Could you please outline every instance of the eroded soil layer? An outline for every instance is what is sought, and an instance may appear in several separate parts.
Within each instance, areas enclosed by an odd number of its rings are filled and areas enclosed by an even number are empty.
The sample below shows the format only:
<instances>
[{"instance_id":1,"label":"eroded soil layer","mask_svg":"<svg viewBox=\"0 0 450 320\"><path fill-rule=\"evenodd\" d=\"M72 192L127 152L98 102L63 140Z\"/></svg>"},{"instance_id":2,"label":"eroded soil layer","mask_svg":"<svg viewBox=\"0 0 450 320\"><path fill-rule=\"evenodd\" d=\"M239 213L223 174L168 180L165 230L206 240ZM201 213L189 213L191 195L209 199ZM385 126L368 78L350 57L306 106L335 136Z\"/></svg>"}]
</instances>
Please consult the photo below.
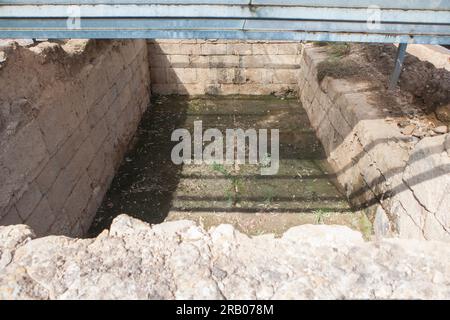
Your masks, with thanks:
<instances>
[{"instance_id":1,"label":"eroded soil layer","mask_svg":"<svg viewBox=\"0 0 450 320\"><path fill-rule=\"evenodd\" d=\"M98 212L89 234L93 236L109 226L113 218L124 213L151 223L160 223L166 220L188 219L197 221L207 228L224 223L230 223L243 232L250 234L272 233L281 234L292 226L310 223L344 224L367 233L371 231L363 216L353 213L347 202L333 183L333 176L323 168L324 152L309 123L307 115L296 100L273 97L249 97L245 96L184 98L174 96L155 98L151 109L145 114L138 130L134 147L125 158ZM258 165L244 165L222 166L202 164L178 166L171 162L171 151L176 142L171 142L171 133L178 128L186 128L193 134L194 121L202 120L203 129L216 128L225 134L225 129L280 129L280 168L277 175L262 176Z\"/></svg>"}]
</instances>

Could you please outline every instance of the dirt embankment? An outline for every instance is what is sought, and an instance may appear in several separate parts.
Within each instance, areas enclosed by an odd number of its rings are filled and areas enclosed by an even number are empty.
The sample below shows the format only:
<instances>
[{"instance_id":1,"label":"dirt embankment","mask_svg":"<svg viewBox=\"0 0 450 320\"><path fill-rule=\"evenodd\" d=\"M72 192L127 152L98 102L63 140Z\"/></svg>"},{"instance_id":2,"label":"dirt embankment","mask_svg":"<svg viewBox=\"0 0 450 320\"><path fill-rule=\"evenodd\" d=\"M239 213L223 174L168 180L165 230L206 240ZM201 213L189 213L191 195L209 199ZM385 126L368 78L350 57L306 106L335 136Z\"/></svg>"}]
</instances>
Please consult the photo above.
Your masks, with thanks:
<instances>
[{"instance_id":1,"label":"dirt embankment","mask_svg":"<svg viewBox=\"0 0 450 320\"><path fill-rule=\"evenodd\" d=\"M371 97L373 104L378 106L385 113L387 121L394 121L402 128L405 135L412 135L420 138L447 133L450 125L450 72L444 69L438 69L431 63L422 61L414 56L407 54L400 79L398 88L392 92L388 90L389 79L394 69L397 49L394 45L374 44L328 44L323 47L331 54L331 58L321 64L318 73L319 81L328 76L368 82L372 89Z\"/></svg>"},{"instance_id":2,"label":"dirt embankment","mask_svg":"<svg viewBox=\"0 0 450 320\"><path fill-rule=\"evenodd\" d=\"M36 42L25 40L6 40L0 41L0 144L6 141L28 123L37 117L41 108L39 101L42 97L43 88L55 86L53 94L57 94L56 85L64 81L73 82L77 75L85 65L93 60L109 42L101 40L96 41L92 40L73 39L68 40Z\"/></svg>"},{"instance_id":3,"label":"dirt embankment","mask_svg":"<svg viewBox=\"0 0 450 320\"><path fill-rule=\"evenodd\" d=\"M399 86L401 90L412 95L416 103L422 105L426 111L431 112L435 111L437 107L450 103L450 72L444 69L437 69L433 64L420 60L414 56L408 54L405 59L404 65L400 79ZM382 76L380 80L384 80L388 78L393 70L396 54L396 47L389 45L367 45L362 47L362 51L370 64L380 72Z\"/></svg>"}]
</instances>

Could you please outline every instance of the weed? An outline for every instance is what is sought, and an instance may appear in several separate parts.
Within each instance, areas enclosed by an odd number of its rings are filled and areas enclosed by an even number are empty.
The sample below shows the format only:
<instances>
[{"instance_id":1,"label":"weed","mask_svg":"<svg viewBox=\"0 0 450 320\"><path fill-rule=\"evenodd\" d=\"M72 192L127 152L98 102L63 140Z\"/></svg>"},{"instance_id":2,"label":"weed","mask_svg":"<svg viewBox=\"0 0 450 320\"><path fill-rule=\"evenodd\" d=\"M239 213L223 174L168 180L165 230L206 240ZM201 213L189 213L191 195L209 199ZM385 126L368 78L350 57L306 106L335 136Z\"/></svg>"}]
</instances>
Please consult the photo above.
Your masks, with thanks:
<instances>
[{"instance_id":1,"label":"weed","mask_svg":"<svg viewBox=\"0 0 450 320\"><path fill-rule=\"evenodd\" d=\"M273 201L275 197L275 191L272 187L268 187L264 192L264 202L267 204L271 204Z\"/></svg>"},{"instance_id":2,"label":"weed","mask_svg":"<svg viewBox=\"0 0 450 320\"><path fill-rule=\"evenodd\" d=\"M370 240L372 233L373 228L372 224L364 212L359 220L359 228L361 231L363 235L363 236L366 240Z\"/></svg>"},{"instance_id":3,"label":"weed","mask_svg":"<svg viewBox=\"0 0 450 320\"><path fill-rule=\"evenodd\" d=\"M316 41L312 42L313 45L317 47L324 47L330 45L330 42L325 42Z\"/></svg>"},{"instance_id":4,"label":"weed","mask_svg":"<svg viewBox=\"0 0 450 320\"><path fill-rule=\"evenodd\" d=\"M317 209L319 210L316 210L312 213L315 215L316 221L315 223L318 224L324 224L325 217L326 218L330 216L329 212L327 212L322 209Z\"/></svg>"},{"instance_id":5,"label":"weed","mask_svg":"<svg viewBox=\"0 0 450 320\"><path fill-rule=\"evenodd\" d=\"M347 43L343 42L313 42L313 45L317 47L327 47L327 50L333 58L341 58L346 56L350 54L351 50L351 45Z\"/></svg>"},{"instance_id":6,"label":"weed","mask_svg":"<svg viewBox=\"0 0 450 320\"><path fill-rule=\"evenodd\" d=\"M350 44L343 42L345 43L333 43L329 45L329 51L332 57L337 58L341 58L346 56L350 54L351 50L351 48Z\"/></svg>"},{"instance_id":7,"label":"weed","mask_svg":"<svg viewBox=\"0 0 450 320\"><path fill-rule=\"evenodd\" d=\"M222 164L213 163L212 166L212 170L217 172L221 174L227 179L231 182L231 186L227 189L224 191L225 197L226 197L228 202L232 202L234 204L238 201L237 196L242 185L241 179L237 176L233 176Z\"/></svg>"},{"instance_id":8,"label":"weed","mask_svg":"<svg viewBox=\"0 0 450 320\"><path fill-rule=\"evenodd\" d=\"M260 167L264 167L265 168L270 167L271 163L271 154L266 152L260 160Z\"/></svg>"},{"instance_id":9,"label":"weed","mask_svg":"<svg viewBox=\"0 0 450 320\"><path fill-rule=\"evenodd\" d=\"M212 165L212 170L218 172L222 174L227 178L231 177L231 173L228 172L222 164L218 164L214 162Z\"/></svg>"},{"instance_id":10,"label":"weed","mask_svg":"<svg viewBox=\"0 0 450 320\"><path fill-rule=\"evenodd\" d=\"M335 58L331 58L326 60L319 63L317 70L317 78L320 83L324 78L328 76L339 79L353 76L357 74L359 69L357 63L351 60L342 60Z\"/></svg>"}]
</instances>

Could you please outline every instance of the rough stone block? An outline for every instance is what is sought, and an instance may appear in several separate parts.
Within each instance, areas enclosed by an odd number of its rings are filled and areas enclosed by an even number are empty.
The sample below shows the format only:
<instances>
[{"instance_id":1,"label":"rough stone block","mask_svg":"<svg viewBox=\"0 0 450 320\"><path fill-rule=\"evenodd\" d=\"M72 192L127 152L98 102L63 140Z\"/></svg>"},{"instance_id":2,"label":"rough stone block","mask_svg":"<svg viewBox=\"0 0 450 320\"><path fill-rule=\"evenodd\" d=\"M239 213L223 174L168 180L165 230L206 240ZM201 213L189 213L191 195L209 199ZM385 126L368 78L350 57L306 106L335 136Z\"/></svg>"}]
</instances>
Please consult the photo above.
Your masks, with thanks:
<instances>
[{"instance_id":1,"label":"rough stone block","mask_svg":"<svg viewBox=\"0 0 450 320\"><path fill-rule=\"evenodd\" d=\"M235 84L221 84L218 89L218 93L222 95L233 95L240 94L242 89L240 86L236 86Z\"/></svg>"},{"instance_id":2,"label":"rough stone block","mask_svg":"<svg viewBox=\"0 0 450 320\"><path fill-rule=\"evenodd\" d=\"M222 56L213 55L209 56L209 62L208 64L209 68L232 68L239 67L240 58L237 56L232 56L234 55L226 56L228 55Z\"/></svg>"},{"instance_id":3,"label":"rough stone block","mask_svg":"<svg viewBox=\"0 0 450 320\"><path fill-rule=\"evenodd\" d=\"M227 45L223 43L203 43L205 44L201 44L201 54L204 55L226 55L227 53Z\"/></svg>"},{"instance_id":4,"label":"rough stone block","mask_svg":"<svg viewBox=\"0 0 450 320\"><path fill-rule=\"evenodd\" d=\"M188 68L190 65L190 56L188 55L170 55L168 56L167 56L169 63L170 67L173 68Z\"/></svg>"},{"instance_id":5,"label":"rough stone block","mask_svg":"<svg viewBox=\"0 0 450 320\"><path fill-rule=\"evenodd\" d=\"M87 121L83 121L80 125L78 129L76 129L73 133L65 142L53 157L57 162L57 167L62 168L66 167L70 161L74 156L82 144L88 136L90 131L89 125Z\"/></svg>"},{"instance_id":6,"label":"rough stone block","mask_svg":"<svg viewBox=\"0 0 450 320\"><path fill-rule=\"evenodd\" d=\"M108 134L108 128L105 119L101 119L97 124L91 131L90 134L91 140L94 150L98 150L100 149L102 144L106 138Z\"/></svg>"},{"instance_id":7,"label":"rough stone block","mask_svg":"<svg viewBox=\"0 0 450 320\"><path fill-rule=\"evenodd\" d=\"M108 73L103 62L106 58L104 56L100 56L100 57L96 59L93 66L86 69L82 71L79 79L82 81L83 87L83 94L85 98L84 104L85 103L91 108L95 104L106 94L111 86L111 83L108 79ZM122 70L119 74L123 74L126 70Z\"/></svg>"},{"instance_id":8,"label":"rough stone block","mask_svg":"<svg viewBox=\"0 0 450 320\"><path fill-rule=\"evenodd\" d=\"M49 155L47 151L47 148L40 130L36 122L34 121L22 128L20 130L11 140L3 144L0 154L0 161L3 167L7 168L8 174L7 178L3 179L11 181L16 180L20 185L20 181L24 181L25 177L35 177L43 167L49 161ZM2 184L0 184L0 188L4 188Z\"/></svg>"},{"instance_id":9,"label":"rough stone block","mask_svg":"<svg viewBox=\"0 0 450 320\"><path fill-rule=\"evenodd\" d=\"M261 56L257 56L251 55L253 56L245 56L241 57L241 63L242 67L247 68L263 68L269 63L269 59L267 55Z\"/></svg>"},{"instance_id":10,"label":"rough stone block","mask_svg":"<svg viewBox=\"0 0 450 320\"><path fill-rule=\"evenodd\" d=\"M168 83L173 84L192 84L197 82L197 69L191 68L173 68L168 70Z\"/></svg>"},{"instance_id":11,"label":"rough stone block","mask_svg":"<svg viewBox=\"0 0 450 320\"><path fill-rule=\"evenodd\" d=\"M251 55L252 53L252 44L248 43L227 43L227 54L230 55Z\"/></svg>"},{"instance_id":12,"label":"rough stone block","mask_svg":"<svg viewBox=\"0 0 450 320\"><path fill-rule=\"evenodd\" d=\"M53 210L57 212L63 208L65 201L73 189L81 174L85 171L90 164L95 154L95 150L89 138L87 138L81 146L74 157L64 169L60 173L55 182L50 189L48 193L48 200Z\"/></svg>"},{"instance_id":13,"label":"rough stone block","mask_svg":"<svg viewBox=\"0 0 450 320\"><path fill-rule=\"evenodd\" d=\"M201 84L178 84L177 89L177 94L184 95L202 95L206 93L206 88L207 86L203 83L199 83Z\"/></svg>"},{"instance_id":14,"label":"rough stone block","mask_svg":"<svg viewBox=\"0 0 450 320\"><path fill-rule=\"evenodd\" d=\"M15 206L12 206L6 214L0 218L0 226L5 226L12 225L21 224L23 223L23 219L19 216L17 209L16 210Z\"/></svg>"},{"instance_id":15,"label":"rough stone block","mask_svg":"<svg viewBox=\"0 0 450 320\"><path fill-rule=\"evenodd\" d=\"M105 67L109 81L114 81L119 73L125 68L125 63L123 59L123 57L120 53L120 47L112 47L112 49L107 53L105 53L104 67Z\"/></svg>"},{"instance_id":16,"label":"rough stone block","mask_svg":"<svg viewBox=\"0 0 450 320\"><path fill-rule=\"evenodd\" d=\"M154 54L149 56L150 69L153 68L170 68L171 66L169 59L170 56L162 54Z\"/></svg>"},{"instance_id":17,"label":"rough stone block","mask_svg":"<svg viewBox=\"0 0 450 320\"><path fill-rule=\"evenodd\" d=\"M264 67L276 69L296 69L300 68L300 57L297 55L283 55L277 56L269 55L271 56L267 56L262 60L265 60Z\"/></svg>"},{"instance_id":18,"label":"rough stone block","mask_svg":"<svg viewBox=\"0 0 450 320\"><path fill-rule=\"evenodd\" d=\"M87 117L87 121L90 127L95 126L105 115L107 111L111 106L116 99L118 95L116 86L112 86L99 102L92 106L88 112Z\"/></svg>"},{"instance_id":19,"label":"rough stone block","mask_svg":"<svg viewBox=\"0 0 450 320\"><path fill-rule=\"evenodd\" d=\"M41 192L41 193L45 194L50 188L56 179L60 172L62 168L58 159L54 156L54 157L50 159L42 170L38 175L35 180L36 184L38 185Z\"/></svg>"},{"instance_id":20,"label":"rough stone block","mask_svg":"<svg viewBox=\"0 0 450 320\"><path fill-rule=\"evenodd\" d=\"M121 46L120 52L123 58L125 65L127 65L131 63L135 59L139 52L139 47L137 47L134 43L142 40L126 40Z\"/></svg>"},{"instance_id":21,"label":"rough stone block","mask_svg":"<svg viewBox=\"0 0 450 320\"><path fill-rule=\"evenodd\" d=\"M176 94L178 91L178 85L176 84L156 84L152 85L152 94L165 95Z\"/></svg>"},{"instance_id":22,"label":"rough stone block","mask_svg":"<svg viewBox=\"0 0 450 320\"><path fill-rule=\"evenodd\" d=\"M263 70L265 69L251 68L245 68L247 69L243 69L243 74L245 78L246 82L251 83L261 83L263 78Z\"/></svg>"},{"instance_id":23,"label":"rough stone block","mask_svg":"<svg viewBox=\"0 0 450 320\"><path fill-rule=\"evenodd\" d=\"M46 197L43 197L40 202L31 215L25 222L28 225L34 230L37 236L42 236L47 235L50 229L56 218L56 216L50 206L48 202Z\"/></svg>"},{"instance_id":24,"label":"rough stone block","mask_svg":"<svg viewBox=\"0 0 450 320\"><path fill-rule=\"evenodd\" d=\"M275 69L273 73L273 83L280 84L296 84L298 81L299 75L297 70L295 69Z\"/></svg>"},{"instance_id":25,"label":"rough stone block","mask_svg":"<svg viewBox=\"0 0 450 320\"><path fill-rule=\"evenodd\" d=\"M197 69L198 75L197 83L203 85L212 83L227 84L235 82L235 69L219 68L213 69Z\"/></svg>"},{"instance_id":26,"label":"rough stone block","mask_svg":"<svg viewBox=\"0 0 450 320\"><path fill-rule=\"evenodd\" d=\"M299 55L301 52L302 45L300 43L296 42L291 42L293 43L278 43L276 44L277 50L277 54L280 55Z\"/></svg>"},{"instance_id":27,"label":"rough stone block","mask_svg":"<svg viewBox=\"0 0 450 320\"><path fill-rule=\"evenodd\" d=\"M30 215L38 204L42 198L42 194L39 189L36 183L32 182L27 186L25 191L22 196L15 204L17 210L20 217L25 221Z\"/></svg>"},{"instance_id":28,"label":"rough stone block","mask_svg":"<svg viewBox=\"0 0 450 320\"><path fill-rule=\"evenodd\" d=\"M39 126L48 149L49 154L53 155L71 134L78 124L78 120L69 102L65 102L59 103L55 102L46 108L39 114L38 119Z\"/></svg>"},{"instance_id":29,"label":"rough stone block","mask_svg":"<svg viewBox=\"0 0 450 320\"><path fill-rule=\"evenodd\" d=\"M116 89L118 93L118 96L120 96L122 91L124 87L133 81L134 76L132 73L131 68L126 68L122 70L117 77L116 76L115 83Z\"/></svg>"},{"instance_id":30,"label":"rough stone block","mask_svg":"<svg viewBox=\"0 0 450 320\"><path fill-rule=\"evenodd\" d=\"M277 55L278 53L278 48L276 44L268 43L253 43L252 46L252 51L253 55Z\"/></svg>"},{"instance_id":31,"label":"rough stone block","mask_svg":"<svg viewBox=\"0 0 450 320\"><path fill-rule=\"evenodd\" d=\"M168 83L167 77L167 73L170 72L170 69L165 68L153 67L150 70L150 74L151 80L153 85L158 84L164 84Z\"/></svg>"},{"instance_id":32,"label":"rough stone block","mask_svg":"<svg viewBox=\"0 0 450 320\"><path fill-rule=\"evenodd\" d=\"M209 66L209 56L192 55L194 56L190 56L190 62L189 67L192 68L208 68Z\"/></svg>"},{"instance_id":33,"label":"rough stone block","mask_svg":"<svg viewBox=\"0 0 450 320\"><path fill-rule=\"evenodd\" d=\"M76 220L83 216L83 211L92 195L91 183L89 179L86 171L85 171L75 185L73 190L65 203L61 213L66 216L71 217L70 221L71 220Z\"/></svg>"},{"instance_id":34,"label":"rough stone block","mask_svg":"<svg viewBox=\"0 0 450 320\"><path fill-rule=\"evenodd\" d=\"M152 44L150 48L150 52L153 54L182 54L182 50L180 44L178 43L166 43L168 42L162 43L161 42L156 44Z\"/></svg>"}]
</instances>

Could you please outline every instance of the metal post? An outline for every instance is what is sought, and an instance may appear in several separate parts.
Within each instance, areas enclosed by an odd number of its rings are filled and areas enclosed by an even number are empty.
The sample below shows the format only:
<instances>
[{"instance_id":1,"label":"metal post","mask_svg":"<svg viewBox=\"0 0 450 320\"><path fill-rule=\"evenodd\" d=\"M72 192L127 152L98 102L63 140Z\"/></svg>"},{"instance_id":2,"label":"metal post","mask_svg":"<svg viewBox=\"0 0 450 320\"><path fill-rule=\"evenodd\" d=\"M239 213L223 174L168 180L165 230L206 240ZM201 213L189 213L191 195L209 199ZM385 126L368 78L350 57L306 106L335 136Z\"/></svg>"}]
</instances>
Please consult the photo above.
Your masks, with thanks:
<instances>
[{"instance_id":1,"label":"metal post","mask_svg":"<svg viewBox=\"0 0 450 320\"><path fill-rule=\"evenodd\" d=\"M389 86L389 90L393 90L396 88L402 69L404 61L406 55L407 43L400 43L399 45L395 63L395 68L391 76Z\"/></svg>"}]
</instances>

